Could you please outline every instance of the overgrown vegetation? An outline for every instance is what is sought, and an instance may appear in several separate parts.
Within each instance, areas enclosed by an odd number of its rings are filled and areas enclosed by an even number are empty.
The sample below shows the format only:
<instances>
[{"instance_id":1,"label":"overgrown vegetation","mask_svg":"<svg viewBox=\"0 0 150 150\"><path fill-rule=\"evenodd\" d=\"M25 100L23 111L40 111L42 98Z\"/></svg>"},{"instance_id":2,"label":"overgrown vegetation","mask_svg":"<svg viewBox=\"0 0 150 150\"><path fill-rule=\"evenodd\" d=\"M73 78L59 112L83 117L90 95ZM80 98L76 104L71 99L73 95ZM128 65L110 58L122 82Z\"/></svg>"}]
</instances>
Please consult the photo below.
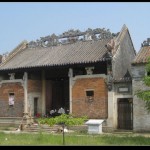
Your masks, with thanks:
<instances>
[{"instance_id":1,"label":"overgrown vegetation","mask_svg":"<svg viewBox=\"0 0 150 150\"><path fill-rule=\"evenodd\" d=\"M48 118L38 118L37 120L39 124L46 124L50 126L52 126L58 124L62 124L62 123L66 125L66 126L79 125L83 125L87 119L87 118L86 116L80 117L73 117L72 115L68 114L62 114L59 116Z\"/></svg>"},{"instance_id":2,"label":"overgrown vegetation","mask_svg":"<svg viewBox=\"0 0 150 150\"><path fill-rule=\"evenodd\" d=\"M143 90L139 90L134 94L138 96L136 97L143 99L141 100L145 101L145 107L150 114L150 90L145 90L141 89ZM143 81L146 86L150 87L150 73L149 75L150 71L150 57L148 60L148 64L147 62L145 69L146 67L147 75L144 76Z\"/></svg>"}]
</instances>

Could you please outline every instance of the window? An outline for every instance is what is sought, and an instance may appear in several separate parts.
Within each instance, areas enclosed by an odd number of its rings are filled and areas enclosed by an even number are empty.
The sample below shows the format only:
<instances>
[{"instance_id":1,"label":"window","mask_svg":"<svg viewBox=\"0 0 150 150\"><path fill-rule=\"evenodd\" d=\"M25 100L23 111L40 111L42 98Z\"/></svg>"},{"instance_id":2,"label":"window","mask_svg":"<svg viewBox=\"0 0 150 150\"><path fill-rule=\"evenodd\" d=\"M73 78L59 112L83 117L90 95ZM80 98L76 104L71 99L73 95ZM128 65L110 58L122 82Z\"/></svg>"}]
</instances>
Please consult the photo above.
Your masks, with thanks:
<instances>
[{"instance_id":1,"label":"window","mask_svg":"<svg viewBox=\"0 0 150 150\"><path fill-rule=\"evenodd\" d=\"M89 102L93 102L94 98L94 90L86 90L86 101Z\"/></svg>"},{"instance_id":2,"label":"window","mask_svg":"<svg viewBox=\"0 0 150 150\"><path fill-rule=\"evenodd\" d=\"M14 93L9 93L9 105L12 106L14 105Z\"/></svg>"}]
</instances>

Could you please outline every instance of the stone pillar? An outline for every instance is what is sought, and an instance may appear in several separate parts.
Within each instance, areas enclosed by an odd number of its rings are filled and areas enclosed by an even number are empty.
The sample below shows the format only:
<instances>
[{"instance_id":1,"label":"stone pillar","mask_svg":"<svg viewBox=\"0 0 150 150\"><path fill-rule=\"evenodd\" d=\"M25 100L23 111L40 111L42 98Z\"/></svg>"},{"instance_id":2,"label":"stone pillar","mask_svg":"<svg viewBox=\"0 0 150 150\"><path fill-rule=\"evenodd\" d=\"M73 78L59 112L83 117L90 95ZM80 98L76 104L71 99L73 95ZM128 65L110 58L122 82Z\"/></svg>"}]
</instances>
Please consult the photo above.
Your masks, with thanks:
<instances>
[{"instance_id":1,"label":"stone pillar","mask_svg":"<svg viewBox=\"0 0 150 150\"><path fill-rule=\"evenodd\" d=\"M26 129L26 126L32 123L33 123L33 121L31 117L30 115L29 117L28 106L28 73L26 72L24 72L24 78L23 76L24 86L24 114L23 112L24 116L23 114L23 119L20 125L20 129L23 130L25 127Z\"/></svg>"},{"instance_id":2,"label":"stone pillar","mask_svg":"<svg viewBox=\"0 0 150 150\"><path fill-rule=\"evenodd\" d=\"M72 113L72 88L73 82L72 84L73 74L73 69L71 68L69 68L69 74L68 72L69 80L69 102L70 106L69 111L71 115Z\"/></svg>"},{"instance_id":3,"label":"stone pillar","mask_svg":"<svg viewBox=\"0 0 150 150\"><path fill-rule=\"evenodd\" d=\"M114 122L114 117L113 119L114 113L114 102L113 104L114 100L114 92L113 91L109 91L108 94L108 113L107 126L108 130L111 130L109 131L113 130Z\"/></svg>"},{"instance_id":4,"label":"stone pillar","mask_svg":"<svg viewBox=\"0 0 150 150\"><path fill-rule=\"evenodd\" d=\"M45 97L46 93L46 88L45 75L45 70L42 70L42 115L45 115L46 113L46 95Z\"/></svg>"},{"instance_id":5,"label":"stone pillar","mask_svg":"<svg viewBox=\"0 0 150 150\"><path fill-rule=\"evenodd\" d=\"M28 89L27 91L28 87L28 82L27 84L28 80L28 76L27 72L24 72L24 116L27 115L28 115Z\"/></svg>"}]
</instances>

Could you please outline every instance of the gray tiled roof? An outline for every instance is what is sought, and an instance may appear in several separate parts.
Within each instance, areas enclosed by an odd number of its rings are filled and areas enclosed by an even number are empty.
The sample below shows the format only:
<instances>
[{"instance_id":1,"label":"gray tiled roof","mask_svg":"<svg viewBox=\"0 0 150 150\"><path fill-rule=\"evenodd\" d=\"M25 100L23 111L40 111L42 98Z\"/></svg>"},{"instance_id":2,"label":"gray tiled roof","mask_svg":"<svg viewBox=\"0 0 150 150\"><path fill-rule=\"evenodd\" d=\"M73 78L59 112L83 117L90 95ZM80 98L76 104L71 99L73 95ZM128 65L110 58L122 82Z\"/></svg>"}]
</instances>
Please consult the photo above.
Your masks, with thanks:
<instances>
[{"instance_id":1,"label":"gray tiled roof","mask_svg":"<svg viewBox=\"0 0 150 150\"><path fill-rule=\"evenodd\" d=\"M18 69L25 68L39 67L48 66L57 66L75 64L81 63L81 64L97 62L102 61L105 59L103 58L107 51L107 48L104 46L111 40L109 39L102 39L104 40L100 40L94 41L95 40L89 41L79 41L75 43L71 44L62 45L50 47L43 48L43 47L30 48L26 48L18 52L10 59L0 66L0 70Z\"/></svg>"},{"instance_id":2,"label":"gray tiled roof","mask_svg":"<svg viewBox=\"0 0 150 150\"><path fill-rule=\"evenodd\" d=\"M140 51L138 53L132 63L133 64L143 63L147 63L147 61L150 56L150 46L144 46L142 47L141 47Z\"/></svg>"}]
</instances>

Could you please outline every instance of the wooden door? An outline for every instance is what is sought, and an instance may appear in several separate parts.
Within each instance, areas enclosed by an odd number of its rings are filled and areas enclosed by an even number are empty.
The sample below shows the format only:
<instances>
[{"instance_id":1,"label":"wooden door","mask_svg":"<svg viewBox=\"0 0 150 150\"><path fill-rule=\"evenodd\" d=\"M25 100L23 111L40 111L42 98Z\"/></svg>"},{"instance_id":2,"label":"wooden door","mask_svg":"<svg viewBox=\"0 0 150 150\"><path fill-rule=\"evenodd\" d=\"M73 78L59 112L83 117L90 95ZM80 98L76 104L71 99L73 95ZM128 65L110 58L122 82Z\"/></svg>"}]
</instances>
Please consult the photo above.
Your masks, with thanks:
<instances>
[{"instance_id":1,"label":"wooden door","mask_svg":"<svg viewBox=\"0 0 150 150\"><path fill-rule=\"evenodd\" d=\"M133 128L133 122L132 107L133 107L132 104L132 99L122 98L123 99L118 99L118 129L123 129L132 130Z\"/></svg>"}]
</instances>

